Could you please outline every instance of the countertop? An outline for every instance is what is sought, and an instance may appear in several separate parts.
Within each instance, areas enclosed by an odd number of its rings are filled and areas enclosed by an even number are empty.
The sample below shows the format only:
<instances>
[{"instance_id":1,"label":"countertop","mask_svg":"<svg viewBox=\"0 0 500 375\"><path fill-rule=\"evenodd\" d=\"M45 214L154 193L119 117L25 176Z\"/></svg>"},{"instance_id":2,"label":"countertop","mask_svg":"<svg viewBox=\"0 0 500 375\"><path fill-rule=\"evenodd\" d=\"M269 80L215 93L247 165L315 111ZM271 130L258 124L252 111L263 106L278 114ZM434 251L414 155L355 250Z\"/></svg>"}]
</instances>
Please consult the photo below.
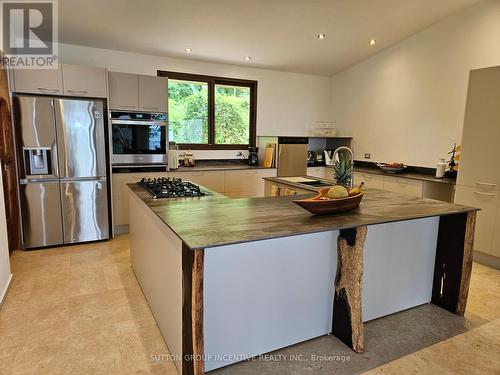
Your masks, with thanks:
<instances>
[{"instance_id":1,"label":"countertop","mask_svg":"<svg viewBox=\"0 0 500 375\"><path fill-rule=\"evenodd\" d=\"M152 199L144 189L135 184L127 184L131 191L135 194L191 249L197 249L312 233L421 218L462 213L478 209L428 199L418 198L376 189L365 189L365 195L359 208L349 212L332 215L313 215L295 204L292 200L314 195L294 196L232 199L216 194L206 197L171 199Z\"/></svg>"},{"instance_id":2,"label":"countertop","mask_svg":"<svg viewBox=\"0 0 500 375\"><path fill-rule=\"evenodd\" d=\"M266 168L261 165L257 166L250 166L245 159L232 159L228 160L197 160L195 167L185 167L181 166L177 169L170 169L169 172L185 172L208 171L240 170L250 170L271 169L276 170L276 168ZM147 172L166 172L165 167L151 168L150 167L144 168L125 167L117 165L113 165L113 173L124 173Z\"/></svg>"},{"instance_id":3,"label":"countertop","mask_svg":"<svg viewBox=\"0 0 500 375\"><path fill-rule=\"evenodd\" d=\"M262 166L251 166L247 164L241 163L236 163L220 162L222 163L217 163L203 164L197 165L194 167L184 167L182 166L175 170L170 168L170 172L183 172L202 171L206 171L229 170L245 170L268 169L277 169L275 168L266 168Z\"/></svg>"},{"instance_id":4,"label":"countertop","mask_svg":"<svg viewBox=\"0 0 500 375\"><path fill-rule=\"evenodd\" d=\"M385 172L380 169L376 168L356 167L355 165L354 170L356 172L363 173L367 173L381 175L398 178L418 180L422 181L439 183L450 184L456 185L456 180L451 178L443 178L441 179L437 178L433 175L426 174L424 173L404 172L393 174Z\"/></svg>"}]
</instances>

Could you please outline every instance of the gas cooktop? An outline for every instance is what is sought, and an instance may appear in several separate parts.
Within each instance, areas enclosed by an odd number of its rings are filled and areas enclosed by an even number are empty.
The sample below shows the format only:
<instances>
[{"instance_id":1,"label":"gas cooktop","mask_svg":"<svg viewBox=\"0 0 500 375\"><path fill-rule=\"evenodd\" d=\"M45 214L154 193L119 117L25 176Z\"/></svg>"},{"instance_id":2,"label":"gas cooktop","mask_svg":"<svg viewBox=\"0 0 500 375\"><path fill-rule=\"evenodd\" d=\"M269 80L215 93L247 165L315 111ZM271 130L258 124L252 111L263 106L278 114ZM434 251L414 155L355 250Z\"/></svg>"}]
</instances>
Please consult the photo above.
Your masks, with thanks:
<instances>
[{"instance_id":1,"label":"gas cooktop","mask_svg":"<svg viewBox=\"0 0 500 375\"><path fill-rule=\"evenodd\" d=\"M200 187L190 182L184 181L180 178L167 178L164 177L160 178L142 178L137 184L144 188L153 198L170 198L193 197L199 197L209 195L209 193L200 189Z\"/></svg>"}]
</instances>

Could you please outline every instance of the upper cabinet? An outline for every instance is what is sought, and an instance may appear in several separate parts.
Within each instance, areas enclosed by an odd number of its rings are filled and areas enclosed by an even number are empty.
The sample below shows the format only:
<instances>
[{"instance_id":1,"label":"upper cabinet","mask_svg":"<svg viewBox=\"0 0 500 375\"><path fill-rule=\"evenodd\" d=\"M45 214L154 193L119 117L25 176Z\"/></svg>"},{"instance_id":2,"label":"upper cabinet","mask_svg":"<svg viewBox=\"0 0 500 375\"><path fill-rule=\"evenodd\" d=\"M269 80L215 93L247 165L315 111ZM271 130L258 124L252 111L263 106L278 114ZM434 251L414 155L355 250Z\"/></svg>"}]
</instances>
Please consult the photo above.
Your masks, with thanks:
<instances>
[{"instance_id":1,"label":"upper cabinet","mask_svg":"<svg viewBox=\"0 0 500 375\"><path fill-rule=\"evenodd\" d=\"M149 76L115 72L109 72L108 76L109 88L109 101L111 109L122 110L137 110L149 112L167 112L168 82L166 77Z\"/></svg>"},{"instance_id":2,"label":"upper cabinet","mask_svg":"<svg viewBox=\"0 0 500 375\"><path fill-rule=\"evenodd\" d=\"M139 109L144 111L167 112L168 83L168 79L164 77L156 77L154 76L138 75L139 97Z\"/></svg>"},{"instance_id":3,"label":"upper cabinet","mask_svg":"<svg viewBox=\"0 0 500 375\"><path fill-rule=\"evenodd\" d=\"M12 71L13 79L13 91L20 93L28 93L52 95L57 95L99 97L106 97L106 69L93 67L65 64L59 64L58 69L15 69Z\"/></svg>"},{"instance_id":4,"label":"upper cabinet","mask_svg":"<svg viewBox=\"0 0 500 375\"><path fill-rule=\"evenodd\" d=\"M65 95L74 96L103 97L107 97L106 73L106 69L102 68L83 66L68 64L62 64L62 77L64 92Z\"/></svg>"},{"instance_id":5,"label":"upper cabinet","mask_svg":"<svg viewBox=\"0 0 500 375\"><path fill-rule=\"evenodd\" d=\"M115 72L108 72L109 96L109 104L111 109L126 110L138 110L138 104L139 100L138 95L138 77L136 74L132 74Z\"/></svg>"},{"instance_id":6,"label":"upper cabinet","mask_svg":"<svg viewBox=\"0 0 500 375\"><path fill-rule=\"evenodd\" d=\"M63 93L62 68L61 70L61 63L57 69L12 69L13 79L13 90L11 91L22 93L31 93L53 95L62 95Z\"/></svg>"}]
</instances>

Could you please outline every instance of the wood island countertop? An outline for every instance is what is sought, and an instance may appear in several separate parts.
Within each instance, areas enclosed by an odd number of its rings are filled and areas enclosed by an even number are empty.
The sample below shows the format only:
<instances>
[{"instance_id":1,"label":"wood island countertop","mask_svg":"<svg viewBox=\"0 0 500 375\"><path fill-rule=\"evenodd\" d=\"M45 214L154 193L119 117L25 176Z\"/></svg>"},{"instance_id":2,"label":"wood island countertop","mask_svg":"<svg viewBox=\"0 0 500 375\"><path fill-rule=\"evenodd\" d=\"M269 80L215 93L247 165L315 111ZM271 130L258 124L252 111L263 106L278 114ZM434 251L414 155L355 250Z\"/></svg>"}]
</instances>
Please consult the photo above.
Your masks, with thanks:
<instances>
[{"instance_id":1,"label":"wood island countertop","mask_svg":"<svg viewBox=\"0 0 500 375\"><path fill-rule=\"evenodd\" d=\"M409 220L428 217L452 215L476 210L478 209L429 199L418 198L377 189L365 189L365 195L358 209L348 212L330 215L313 215L295 204L292 200L313 195L231 199L217 193L203 197L168 199L154 199L141 187L135 184L127 184L132 193L145 203L187 246L193 250L311 233L352 228L362 226Z\"/></svg>"}]
</instances>

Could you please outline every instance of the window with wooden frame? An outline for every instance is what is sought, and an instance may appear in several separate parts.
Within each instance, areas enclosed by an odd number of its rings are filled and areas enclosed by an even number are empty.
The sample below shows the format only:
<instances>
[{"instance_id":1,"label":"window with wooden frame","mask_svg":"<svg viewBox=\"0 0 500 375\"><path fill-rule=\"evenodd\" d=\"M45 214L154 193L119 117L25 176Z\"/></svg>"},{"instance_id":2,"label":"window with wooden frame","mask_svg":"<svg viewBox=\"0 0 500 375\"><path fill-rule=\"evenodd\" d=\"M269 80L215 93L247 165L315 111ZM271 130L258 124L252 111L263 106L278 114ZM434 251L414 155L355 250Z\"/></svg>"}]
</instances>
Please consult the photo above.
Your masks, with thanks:
<instances>
[{"instance_id":1,"label":"window with wooden frame","mask_svg":"<svg viewBox=\"0 0 500 375\"><path fill-rule=\"evenodd\" d=\"M169 128L169 140L177 143L181 149L244 149L250 146L255 146L256 140L256 127L257 81L200 75L158 70L158 76L168 77L168 106Z\"/></svg>"}]
</instances>

